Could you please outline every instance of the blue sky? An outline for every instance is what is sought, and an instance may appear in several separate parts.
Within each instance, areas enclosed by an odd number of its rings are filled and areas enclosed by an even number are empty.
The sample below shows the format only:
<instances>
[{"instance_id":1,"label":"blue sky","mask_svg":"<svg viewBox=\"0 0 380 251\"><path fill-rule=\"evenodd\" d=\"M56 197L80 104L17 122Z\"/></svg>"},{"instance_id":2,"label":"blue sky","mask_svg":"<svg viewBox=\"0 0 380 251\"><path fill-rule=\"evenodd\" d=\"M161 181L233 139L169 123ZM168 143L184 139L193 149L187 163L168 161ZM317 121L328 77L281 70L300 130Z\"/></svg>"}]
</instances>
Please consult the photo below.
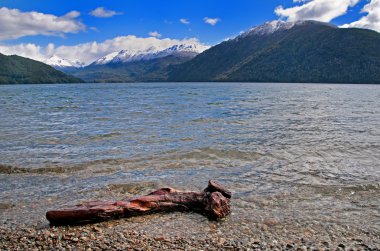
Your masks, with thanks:
<instances>
[{"instance_id":1,"label":"blue sky","mask_svg":"<svg viewBox=\"0 0 380 251\"><path fill-rule=\"evenodd\" d=\"M310 0L306 1L288 0L284 1L272 0L134 0L10 0L0 0L0 10L5 11L0 16L0 46L0 52L6 53L7 47L11 46L31 44L37 46L42 54L49 44L54 44L54 48L61 46L74 46L78 44L96 42L101 43L106 40L121 36L133 35L137 37L147 37L154 36L158 39L170 38L180 40L193 38L198 39L201 44L214 45L229 37L236 36L242 31L271 20L281 19L292 21L302 18L321 20L348 26L354 23L355 27L361 27L377 29L377 24L365 22L360 19L371 13L361 12L366 5L372 4L374 11L380 13L379 4L380 0ZM43 15L53 15L57 20L47 18L44 24L28 25L28 19L33 11L42 15L41 20L45 18ZM42 27L59 20L63 17L67 23L51 27ZM14 16L20 15L19 19L6 19L7 14ZM10 14L16 8L17 13ZM17 20L25 20L25 24ZM34 28L36 32L28 32ZM93 11L101 7L97 12ZM66 17L62 16L72 13ZM283 7L279 10L279 6Z\"/></svg>"}]
</instances>

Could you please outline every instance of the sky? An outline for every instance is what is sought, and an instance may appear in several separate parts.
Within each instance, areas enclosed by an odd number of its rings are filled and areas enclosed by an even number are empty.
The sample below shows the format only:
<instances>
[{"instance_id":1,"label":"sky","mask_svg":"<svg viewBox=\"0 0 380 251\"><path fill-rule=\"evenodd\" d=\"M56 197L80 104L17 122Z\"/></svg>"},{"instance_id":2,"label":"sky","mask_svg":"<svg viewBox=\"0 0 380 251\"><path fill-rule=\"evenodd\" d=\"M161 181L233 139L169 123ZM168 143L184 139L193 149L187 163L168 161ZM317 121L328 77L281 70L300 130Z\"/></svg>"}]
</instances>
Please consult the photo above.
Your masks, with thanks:
<instances>
[{"instance_id":1,"label":"sky","mask_svg":"<svg viewBox=\"0 0 380 251\"><path fill-rule=\"evenodd\" d=\"M218 0L60 0L0 0L0 53L8 55L15 54L42 61L54 55L71 60L81 60L87 64L110 53L125 49L144 49L158 44L162 47L168 47L175 44L186 43L198 44L211 46L233 37L244 31L268 21L277 20L293 21L302 20L314 20L333 23L343 28L354 27L372 29L380 32L380 0Z\"/></svg>"}]
</instances>

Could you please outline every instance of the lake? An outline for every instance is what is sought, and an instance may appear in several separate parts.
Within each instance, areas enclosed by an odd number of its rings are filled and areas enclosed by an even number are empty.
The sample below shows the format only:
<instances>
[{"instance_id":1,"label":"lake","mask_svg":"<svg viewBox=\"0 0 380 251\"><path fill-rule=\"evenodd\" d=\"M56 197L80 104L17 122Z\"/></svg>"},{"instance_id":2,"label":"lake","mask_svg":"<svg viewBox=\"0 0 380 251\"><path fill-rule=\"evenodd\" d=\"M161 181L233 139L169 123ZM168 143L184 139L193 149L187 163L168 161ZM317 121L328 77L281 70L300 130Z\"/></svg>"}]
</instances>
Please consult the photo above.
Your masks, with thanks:
<instances>
[{"instance_id":1,"label":"lake","mask_svg":"<svg viewBox=\"0 0 380 251\"><path fill-rule=\"evenodd\" d=\"M336 230L348 228L359 232L370 231L380 234L380 86L371 85L290 84L221 83L137 83L129 84L0 85L0 209L1 221L22 222L44 222L44 212L48 209L94 199L118 199L146 192L162 186L172 186L179 189L198 190L206 187L208 179L216 179L233 191L233 214L227 222L231 233L246 226L247 234L268 219L284 226L311 227L316 231L326 231L326 221ZM182 220L154 231L178 232L178 226L185 222L191 230L188 234L202 234L205 228L212 229L201 216L175 215ZM133 227L151 229L149 225L143 227L132 221ZM149 218L153 222L159 221L160 216ZM165 214L164 219L173 217Z\"/></svg>"}]
</instances>

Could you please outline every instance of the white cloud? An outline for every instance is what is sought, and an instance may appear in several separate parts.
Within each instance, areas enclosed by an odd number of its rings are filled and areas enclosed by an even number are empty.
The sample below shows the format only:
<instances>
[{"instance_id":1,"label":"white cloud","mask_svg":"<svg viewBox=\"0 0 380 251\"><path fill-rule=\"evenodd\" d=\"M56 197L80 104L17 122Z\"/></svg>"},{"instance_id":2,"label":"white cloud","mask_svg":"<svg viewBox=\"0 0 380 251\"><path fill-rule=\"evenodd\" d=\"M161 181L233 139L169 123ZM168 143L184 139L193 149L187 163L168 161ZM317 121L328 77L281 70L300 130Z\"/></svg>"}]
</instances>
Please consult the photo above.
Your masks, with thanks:
<instances>
[{"instance_id":1,"label":"white cloud","mask_svg":"<svg viewBox=\"0 0 380 251\"><path fill-rule=\"evenodd\" d=\"M80 14L78 11L72 11L63 16L59 17L54 15L41 13L33 11L31 12L23 12L17 9L9 9L3 6L0 10L0 40L14 39L26 36L38 35L57 36L61 36L67 33L77 33L80 31L85 30L86 26L79 21L75 20Z\"/></svg>"},{"instance_id":2,"label":"white cloud","mask_svg":"<svg viewBox=\"0 0 380 251\"><path fill-rule=\"evenodd\" d=\"M120 15L123 13L114 11L111 10L108 10L103 7L98 7L90 12L90 15L101 18L107 18L112 17L116 15Z\"/></svg>"},{"instance_id":3,"label":"white cloud","mask_svg":"<svg viewBox=\"0 0 380 251\"><path fill-rule=\"evenodd\" d=\"M340 26L343 28L349 28L353 27L371 29L375 30L379 32L380 32L380 0L372 0L371 2L364 6L361 12L364 13L368 13L357 21L347 24Z\"/></svg>"},{"instance_id":4,"label":"white cloud","mask_svg":"<svg viewBox=\"0 0 380 251\"><path fill-rule=\"evenodd\" d=\"M7 55L17 55L41 61L45 59L45 55L41 52L42 48L41 47L34 44L28 43L29 44L9 45L11 46L4 45L0 45L0 53Z\"/></svg>"},{"instance_id":5,"label":"white cloud","mask_svg":"<svg viewBox=\"0 0 380 251\"><path fill-rule=\"evenodd\" d=\"M180 22L183 24L190 24L190 21L188 19L182 18L181 17Z\"/></svg>"},{"instance_id":6,"label":"white cloud","mask_svg":"<svg viewBox=\"0 0 380 251\"><path fill-rule=\"evenodd\" d=\"M204 22L213 26L215 26L218 22L222 21L218 18L212 18L206 17L202 20L204 20Z\"/></svg>"},{"instance_id":7,"label":"white cloud","mask_svg":"<svg viewBox=\"0 0 380 251\"><path fill-rule=\"evenodd\" d=\"M0 53L8 55L16 54L22 56L42 61L54 55L56 55L61 58L70 60L72 61L79 60L87 64L89 64L98 59L108 54L125 49L134 50L145 50L152 47L160 48L162 50L178 44L197 44L201 48L206 46L194 38L180 40L167 38L165 39L161 39L154 37L141 38L131 35L127 36L122 36L113 38L100 43L96 42L91 42L70 46L63 46L55 47L54 44L50 44L45 47L41 47L33 44L7 45L0 45Z\"/></svg>"},{"instance_id":8,"label":"white cloud","mask_svg":"<svg viewBox=\"0 0 380 251\"><path fill-rule=\"evenodd\" d=\"M356 5L360 0L292 0L296 3L300 3L300 5L288 8L284 8L283 6L279 6L275 9L275 13L279 16L285 18L289 21L306 20L313 20L325 22L329 22L335 18L343 15L347 13L348 8Z\"/></svg>"},{"instance_id":9,"label":"white cloud","mask_svg":"<svg viewBox=\"0 0 380 251\"><path fill-rule=\"evenodd\" d=\"M55 51L55 45L51 43L50 43L46 46L45 50L45 54L46 58L49 58L54 55Z\"/></svg>"},{"instance_id":10,"label":"white cloud","mask_svg":"<svg viewBox=\"0 0 380 251\"><path fill-rule=\"evenodd\" d=\"M149 35L152 37L157 37L158 38L162 36L161 34L156 31L151 31L153 32L149 32Z\"/></svg>"},{"instance_id":11,"label":"white cloud","mask_svg":"<svg viewBox=\"0 0 380 251\"><path fill-rule=\"evenodd\" d=\"M94 27L89 27L89 29L95 32L99 32L98 28Z\"/></svg>"},{"instance_id":12,"label":"white cloud","mask_svg":"<svg viewBox=\"0 0 380 251\"><path fill-rule=\"evenodd\" d=\"M72 19L76 18L80 16L80 12L73 10L75 11L72 11L64 15L63 17L68 19Z\"/></svg>"}]
</instances>

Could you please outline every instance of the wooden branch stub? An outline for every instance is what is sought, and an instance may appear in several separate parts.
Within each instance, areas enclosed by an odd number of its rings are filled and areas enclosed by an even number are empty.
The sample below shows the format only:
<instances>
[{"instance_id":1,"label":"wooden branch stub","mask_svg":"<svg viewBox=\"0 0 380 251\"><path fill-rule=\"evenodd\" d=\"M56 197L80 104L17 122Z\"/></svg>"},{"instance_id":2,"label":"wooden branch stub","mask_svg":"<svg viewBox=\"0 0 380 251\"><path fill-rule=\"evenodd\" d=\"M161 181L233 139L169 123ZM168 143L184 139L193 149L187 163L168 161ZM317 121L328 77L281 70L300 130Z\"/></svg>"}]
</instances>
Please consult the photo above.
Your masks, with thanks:
<instances>
[{"instance_id":1,"label":"wooden branch stub","mask_svg":"<svg viewBox=\"0 0 380 251\"><path fill-rule=\"evenodd\" d=\"M230 191L221 185L217 183L217 182L213 180L209 180L208 186L204 189L205 192L209 192L210 193L215 192L219 192L225 197L229 199L231 199L232 195L231 191Z\"/></svg>"}]
</instances>

